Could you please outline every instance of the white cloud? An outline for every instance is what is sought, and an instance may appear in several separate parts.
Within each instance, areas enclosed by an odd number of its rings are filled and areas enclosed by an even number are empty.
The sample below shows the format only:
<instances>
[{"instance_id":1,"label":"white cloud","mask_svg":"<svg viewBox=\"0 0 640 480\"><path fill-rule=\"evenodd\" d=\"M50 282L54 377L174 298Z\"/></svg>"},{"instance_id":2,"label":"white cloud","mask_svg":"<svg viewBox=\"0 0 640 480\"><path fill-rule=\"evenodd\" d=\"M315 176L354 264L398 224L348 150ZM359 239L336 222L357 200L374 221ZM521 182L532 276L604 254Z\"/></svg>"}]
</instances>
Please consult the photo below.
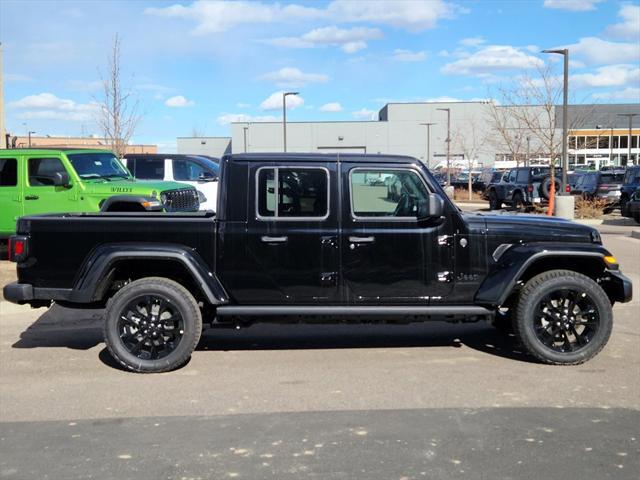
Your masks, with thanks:
<instances>
[{"instance_id":1,"label":"white cloud","mask_svg":"<svg viewBox=\"0 0 640 480\"><path fill-rule=\"evenodd\" d=\"M375 120L377 113L376 111L371 110L364 108L361 109L353 112L352 111L352 116L355 118L369 120Z\"/></svg>"},{"instance_id":2,"label":"white cloud","mask_svg":"<svg viewBox=\"0 0 640 480\"><path fill-rule=\"evenodd\" d=\"M56 120L79 121L89 121L93 119L100 108L98 104L94 102L84 104L68 99L62 99L51 93L46 92L38 94L26 96L19 100L7 104L8 108L24 110L16 116L20 119L43 119Z\"/></svg>"},{"instance_id":3,"label":"white cloud","mask_svg":"<svg viewBox=\"0 0 640 480\"><path fill-rule=\"evenodd\" d=\"M261 76L260 79L275 83L277 86L285 88L295 88L302 87L310 83L322 83L326 82L330 79L327 75L314 73L305 73L298 69L293 67L285 67L276 71L267 73Z\"/></svg>"},{"instance_id":4,"label":"white cloud","mask_svg":"<svg viewBox=\"0 0 640 480\"><path fill-rule=\"evenodd\" d=\"M260 110L281 110L283 106L283 92L279 91L272 94L260 104ZM287 109L294 109L304 104L304 100L301 96L297 95L289 95L286 102Z\"/></svg>"},{"instance_id":5,"label":"white cloud","mask_svg":"<svg viewBox=\"0 0 640 480\"><path fill-rule=\"evenodd\" d=\"M414 52L409 50L401 49L397 49L394 51L393 58L394 60L404 62L418 62L426 60L427 55L425 51L418 51Z\"/></svg>"},{"instance_id":6,"label":"white cloud","mask_svg":"<svg viewBox=\"0 0 640 480\"><path fill-rule=\"evenodd\" d=\"M500 71L528 69L539 67L543 65L543 61L534 56L528 54L516 47L499 45L493 45L482 48L474 53L446 65L442 68L442 72L446 74L469 75L484 76L493 72Z\"/></svg>"},{"instance_id":7,"label":"white cloud","mask_svg":"<svg viewBox=\"0 0 640 480\"><path fill-rule=\"evenodd\" d=\"M179 95L168 98L164 103L168 107L178 108L194 106L195 102L186 98L182 95Z\"/></svg>"},{"instance_id":8,"label":"white cloud","mask_svg":"<svg viewBox=\"0 0 640 480\"><path fill-rule=\"evenodd\" d=\"M329 26L315 29L310 31L299 37L283 37L266 40L265 43L277 46L289 48L311 48L323 46L334 46L339 47L347 53L354 53L367 47L367 41L383 38L383 34L378 28L356 27L349 29L342 29L335 26Z\"/></svg>"},{"instance_id":9,"label":"white cloud","mask_svg":"<svg viewBox=\"0 0 640 480\"><path fill-rule=\"evenodd\" d=\"M611 42L595 37L585 37L580 39L578 43L566 46L570 51L570 56L576 56L584 61L588 64L595 65L599 64L601 65L636 62L640 62L640 46L636 43Z\"/></svg>"},{"instance_id":10,"label":"white cloud","mask_svg":"<svg viewBox=\"0 0 640 480\"><path fill-rule=\"evenodd\" d=\"M251 104L241 102L237 102L239 103L236 103L236 107L239 108L244 108L242 109L250 108L251 106Z\"/></svg>"},{"instance_id":11,"label":"white cloud","mask_svg":"<svg viewBox=\"0 0 640 480\"><path fill-rule=\"evenodd\" d=\"M207 0L198 0L187 6L176 4L165 7L150 7L144 10L146 14L160 17L185 19L197 23L193 33L199 35L223 32L241 24L274 23L313 19L343 23L355 23L360 22L387 25L415 32L434 28L440 19L454 17L459 13L467 13L469 10L441 0L432 0L428 2L408 0L365 0L357 2L346 0L334 0L324 8L309 7L297 4L288 4L241 1L234 2Z\"/></svg>"},{"instance_id":12,"label":"white cloud","mask_svg":"<svg viewBox=\"0 0 640 480\"><path fill-rule=\"evenodd\" d=\"M616 37L625 38L638 41L640 34L640 5L627 4L620 7L618 15L622 20L621 22L610 26L606 29L606 33Z\"/></svg>"},{"instance_id":13,"label":"white cloud","mask_svg":"<svg viewBox=\"0 0 640 480\"><path fill-rule=\"evenodd\" d=\"M472 37L463 39L459 41L460 44L467 47L477 47L486 42L486 41L483 37L479 36L475 37Z\"/></svg>"},{"instance_id":14,"label":"white cloud","mask_svg":"<svg viewBox=\"0 0 640 480\"><path fill-rule=\"evenodd\" d=\"M253 122L269 122L278 121L279 118L271 115L261 116L254 116L246 114L240 113L226 113L217 117L217 122L221 125L227 125L231 123L238 122L244 122L248 123Z\"/></svg>"},{"instance_id":15,"label":"white cloud","mask_svg":"<svg viewBox=\"0 0 640 480\"><path fill-rule=\"evenodd\" d=\"M592 96L596 99L604 100L627 101L631 101L635 103L640 102L640 88L636 87L628 87L624 89L619 91L597 93Z\"/></svg>"},{"instance_id":16,"label":"white cloud","mask_svg":"<svg viewBox=\"0 0 640 480\"><path fill-rule=\"evenodd\" d=\"M622 64L620 65L611 65L598 68L596 73L587 73L575 74L570 77L571 83L578 87L604 87L623 86L633 84L640 84L640 68L636 65Z\"/></svg>"},{"instance_id":17,"label":"white cloud","mask_svg":"<svg viewBox=\"0 0 640 480\"><path fill-rule=\"evenodd\" d=\"M603 0L544 0L544 7L554 9L560 9L572 11L587 11L594 10L596 4L601 2Z\"/></svg>"},{"instance_id":18,"label":"white cloud","mask_svg":"<svg viewBox=\"0 0 640 480\"><path fill-rule=\"evenodd\" d=\"M320 111L325 112L341 112L343 109L340 103L338 102L332 102L322 105L319 109Z\"/></svg>"}]
</instances>

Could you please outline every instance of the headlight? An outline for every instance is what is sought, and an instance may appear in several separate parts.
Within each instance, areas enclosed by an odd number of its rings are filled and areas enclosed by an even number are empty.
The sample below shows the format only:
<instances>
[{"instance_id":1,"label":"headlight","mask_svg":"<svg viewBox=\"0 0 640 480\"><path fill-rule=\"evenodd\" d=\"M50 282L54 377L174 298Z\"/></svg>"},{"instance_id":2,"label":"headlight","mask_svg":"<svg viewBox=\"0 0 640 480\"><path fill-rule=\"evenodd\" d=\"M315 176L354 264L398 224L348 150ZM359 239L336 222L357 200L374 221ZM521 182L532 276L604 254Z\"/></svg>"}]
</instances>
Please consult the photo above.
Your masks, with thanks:
<instances>
[{"instance_id":1,"label":"headlight","mask_svg":"<svg viewBox=\"0 0 640 480\"><path fill-rule=\"evenodd\" d=\"M201 204L206 202L207 200L207 199L203 192L198 190L197 192L198 198L198 199Z\"/></svg>"}]
</instances>

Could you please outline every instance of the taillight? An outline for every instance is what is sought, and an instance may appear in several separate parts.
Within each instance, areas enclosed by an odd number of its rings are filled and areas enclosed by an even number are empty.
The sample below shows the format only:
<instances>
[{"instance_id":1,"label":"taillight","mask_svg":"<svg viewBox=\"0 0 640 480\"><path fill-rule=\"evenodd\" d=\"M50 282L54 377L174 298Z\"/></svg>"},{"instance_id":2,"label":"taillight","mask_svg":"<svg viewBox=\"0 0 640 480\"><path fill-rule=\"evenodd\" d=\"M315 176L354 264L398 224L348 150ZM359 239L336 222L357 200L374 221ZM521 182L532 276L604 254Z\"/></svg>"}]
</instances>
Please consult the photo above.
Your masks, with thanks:
<instances>
[{"instance_id":1,"label":"taillight","mask_svg":"<svg viewBox=\"0 0 640 480\"><path fill-rule=\"evenodd\" d=\"M28 237L24 236L10 236L8 243L8 257L10 261L17 262L21 262L27 259L28 253Z\"/></svg>"},{"instance_id":2,"label":"taillight","mask_svg":"<svg viewBox=\"0 0 640 480\"><path fill-rule=\"evenodd\" d=\"M566 193L570 193L571 191L571 187L570 185L566 185L565 188Z\"/></svg>"},{"instance_id":3,"label":"taillight","mask_svg":"<svg viewBox=\"0 0 640 480\"><path fill-rule=\"evenodd\" d=\"M527 191L530 193L534 192L533 191L533 185L529 184L527 187Z\"/></svg>"}]
</instances>

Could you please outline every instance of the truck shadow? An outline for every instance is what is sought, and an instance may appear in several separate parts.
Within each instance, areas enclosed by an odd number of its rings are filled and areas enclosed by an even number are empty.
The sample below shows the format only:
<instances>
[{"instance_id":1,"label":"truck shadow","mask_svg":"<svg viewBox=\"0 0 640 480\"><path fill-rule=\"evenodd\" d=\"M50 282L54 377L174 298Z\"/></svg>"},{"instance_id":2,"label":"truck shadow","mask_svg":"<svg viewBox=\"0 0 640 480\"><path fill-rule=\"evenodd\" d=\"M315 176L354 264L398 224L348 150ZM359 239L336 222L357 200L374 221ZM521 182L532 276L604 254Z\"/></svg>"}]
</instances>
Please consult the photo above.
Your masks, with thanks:
<instances>
[{"instance_id":1,"label":"truck shadow","mask_svg":"<svg viewBox=\"0 0 640 480\"><path fill-rule=\"evenodd\" d=\"M465 346L474 350L510 359L526 362L534 361L519 346L514 337L502 334L484 322L468 324L451 324L443 322L427 322L402 325L376 324L275 324L259 323L239 330L217 328L204 330L196 351L288 350L323 349L445 347L458 348ZM20 339L11 346L20 349L51 347L86 350L103 343L102 322L103 309L72 309L54 305L19 335ZM100 353L100 359L109 366L121 369L105 348Z\"/></svg>"}]
</instances>

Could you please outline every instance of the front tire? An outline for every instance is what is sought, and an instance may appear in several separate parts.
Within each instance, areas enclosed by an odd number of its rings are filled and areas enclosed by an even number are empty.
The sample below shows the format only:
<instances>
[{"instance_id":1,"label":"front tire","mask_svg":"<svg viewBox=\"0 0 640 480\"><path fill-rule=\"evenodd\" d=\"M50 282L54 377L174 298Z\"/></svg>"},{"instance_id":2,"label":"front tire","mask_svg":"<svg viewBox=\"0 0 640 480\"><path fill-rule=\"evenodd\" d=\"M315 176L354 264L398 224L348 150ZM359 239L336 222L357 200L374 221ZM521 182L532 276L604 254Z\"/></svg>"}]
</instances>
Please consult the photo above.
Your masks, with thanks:
<instances>
[{"instance_id":1,"label":"front tire","mask_svg":"<svg viewBox=\"0 0 640 480\"><path fill-rule=\"evenodd\" d=\"M575 365L583 363L597 355L605 346L611 335L613 319L611 303L607 296L600 286L590 278L577 272L565 270L551 270L538 275L526 283L520 295L514 327L516 335L530 354L543 363L558 365Z\"/></svg>"},{"instance_id":2,"label":"front tire","mask_svg":"<svg viewBox=\"0 0 640 480\"><path fill-rule=\"evenodd\" d=\"M502 206L502 202L498 201L497 193L493 190L492 189L489 193L489 204L490 210L499 210Z\"/></svg>"},{"instance_id":3,"label":"front tire","mask_svg":"<svg viewBox=\"0 0 640 480\"><path fill-rule=\"evenodd\" d=\"M114 359L127 369L139 373L158 373L174 370L184 365L189 359L199 340L202 329L202 319L200 310L196 301L189 291L175 281L158 277L150 277L131 282L118 291L108 302L105 314L104 337L107 347Z\"/></svg>"}]
</instances>

